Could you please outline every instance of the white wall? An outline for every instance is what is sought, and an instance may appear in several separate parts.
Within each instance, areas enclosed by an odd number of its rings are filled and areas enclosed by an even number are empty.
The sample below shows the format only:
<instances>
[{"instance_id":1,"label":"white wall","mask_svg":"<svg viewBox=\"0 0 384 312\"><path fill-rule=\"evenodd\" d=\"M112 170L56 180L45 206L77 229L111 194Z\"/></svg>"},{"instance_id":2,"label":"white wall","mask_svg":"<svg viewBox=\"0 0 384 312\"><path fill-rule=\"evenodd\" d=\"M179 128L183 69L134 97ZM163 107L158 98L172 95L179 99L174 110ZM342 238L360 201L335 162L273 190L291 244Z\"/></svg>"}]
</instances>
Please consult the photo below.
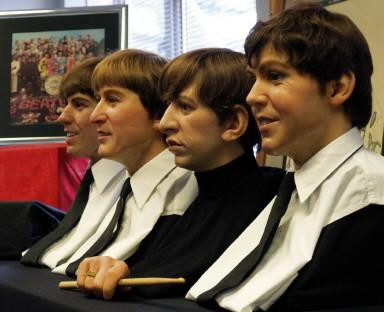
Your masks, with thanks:
<instances>
[{"instance_id":1,"label":"white wall","mask_svg":"<svg viewBox=\"0 0 384 312\"><path fill-rule=\"evenodd\" d=\"M384 33L383 29L384 23L384 0L349 0L338 4L330 5L328 8L333 11L345 14L351 18L363 33L369 44L374 64L374 73L372 77L373 93L373 114L364 134L364 144L370 149L376 152L380 153L382 149L384 130Z\"/></svg>"}]
</instances>

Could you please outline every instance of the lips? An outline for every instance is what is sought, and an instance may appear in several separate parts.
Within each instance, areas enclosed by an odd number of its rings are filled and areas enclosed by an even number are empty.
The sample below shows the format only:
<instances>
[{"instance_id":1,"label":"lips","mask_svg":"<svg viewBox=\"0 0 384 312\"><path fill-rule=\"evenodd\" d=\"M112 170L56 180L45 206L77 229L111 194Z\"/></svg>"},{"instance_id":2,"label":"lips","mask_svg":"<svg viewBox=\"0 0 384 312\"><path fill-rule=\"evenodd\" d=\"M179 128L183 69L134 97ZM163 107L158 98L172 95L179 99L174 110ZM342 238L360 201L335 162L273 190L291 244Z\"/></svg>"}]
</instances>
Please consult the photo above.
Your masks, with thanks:
<instances>
[{"instance_id":1,"label":"lips","mask_svg":"<svg viewBox=\"0 0 384 312\"><path fill-rule=\"evenodd\" d=\"M256 119L259 130L262 137L264 138L270 135L270 131L272 131L275 125L278 123L279 119L264 116L260 116L260 114Z\"/></svg>"},{"instance_id":2,"label":"lips","mask_svg":"<svg viewBox=\"0 0 384 312\"><path fill-rule=\"evenodd\" d=\"M103 131L99 131L97 132L99 136L111 135L109 134L111 133Z\"/></svg>"},{"instance_id":3,"label":"lips","mask_svg":"<svg viewBox=\"0 0 384 312\"><path fill-rule=\"evenodd\" d=\"M259 126L265 126L270 124L278 120L270 118L264 117L258 117L257 120Z\"/></svg>"},{"instance_id":4,"label":"lips","mask_svg":"<svg viewBox=\"0 0 384 312\"><path fill-rule=\"evenodd\" d=\"M172 139L167 138L166 142L168 146L170 152L176 153L180 152L184 150L184 146L177 141Z\"/></svg>"},{"instance_id":5,"label":"lips","mask_svg":"<svg viewBox=\"0 0 384 312\"><path fill-rule=\"evenodd\" d=\"M64 132L65 132L67 137L73 137L79 134L77 133L79 132L72 131L65 129L64 128Z\"/></svg>"},{"instance_id":6,"label":"lips","mask_svg":"<svg viewBox=\"0 0 384 312\"><path fill-rule=\"evenodd\" d=\"M172 139L167 138L166 141L166 142L168 145L169 146L179 145L181 144L177 143L178 142Z\"/></svg>"},{"instance_id":7,"label":"lips","mask_svg":"<svg viewBox=\"0 0 384 312\"><path fill-rule=\"evenodd\" d=\"M67 130L69 129L64 129L65 134L66 132L66 137L65 141L67 145L71 145L76 144L76 138L79 134L79 132L73 131Z\"/></svg>"},{"instance_id":8,"label":"lips","mask_svg":"<svg viewBox=\"0 0 384 312\"><path fill-rule=\"evenodd\" d=\"M103 130L98 130L97 133L98 135L98 139L101 144L107 137L111 135L111 133Z\"/></svg>"}]
</instances>

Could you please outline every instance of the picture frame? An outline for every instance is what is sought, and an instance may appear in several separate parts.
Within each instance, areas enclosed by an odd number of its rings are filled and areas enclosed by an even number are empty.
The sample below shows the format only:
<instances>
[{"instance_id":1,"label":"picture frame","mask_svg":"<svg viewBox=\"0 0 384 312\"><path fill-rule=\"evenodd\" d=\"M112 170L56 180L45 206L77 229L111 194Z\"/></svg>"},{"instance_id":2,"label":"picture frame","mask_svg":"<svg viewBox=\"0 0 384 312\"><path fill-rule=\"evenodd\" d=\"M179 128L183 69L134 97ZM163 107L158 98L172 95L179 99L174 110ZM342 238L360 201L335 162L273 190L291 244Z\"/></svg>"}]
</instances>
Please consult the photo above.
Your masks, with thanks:
<instances>
[{"instance_id":1,"label":"picture frame","mask_svg":"<svg viewBox=\"0 0 384 312\"><path fill-rule=\"evenodd\" d=\"M383 128L382 142L381 148L382 146L381 155L383 155L384 157L384 130Z\"/></svg>"},{"instance_id":2,"label":"picture frame","mask_svg":"<svg viewBox=\"0 0 384 312\"><path fill-rule=\"evenodd\" d=\"M0 65L0 138L0 145L18 142L51 141L59 141L64 140L63 127L56 120L65 104L64 100L59 98L58 94L61 77L77 63L88 57L95 56L103 56L107 54L127 47L127 26L128 8L126 4L116 6L103 6L80 8L71 8L52 10L39 10L0 12L0 57L2 61Z\"/></svg>"}]
</instances>

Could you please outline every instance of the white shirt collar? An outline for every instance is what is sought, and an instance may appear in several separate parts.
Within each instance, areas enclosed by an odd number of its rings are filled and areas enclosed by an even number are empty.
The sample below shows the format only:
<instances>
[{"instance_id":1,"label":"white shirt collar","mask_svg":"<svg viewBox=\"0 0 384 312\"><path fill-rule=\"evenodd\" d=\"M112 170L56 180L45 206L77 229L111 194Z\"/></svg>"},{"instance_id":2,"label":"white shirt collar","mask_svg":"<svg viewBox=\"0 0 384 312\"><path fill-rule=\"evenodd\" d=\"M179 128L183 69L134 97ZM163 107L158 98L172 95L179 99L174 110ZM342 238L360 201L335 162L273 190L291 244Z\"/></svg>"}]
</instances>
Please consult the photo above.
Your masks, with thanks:
<instances>
[{"instance_id":1,"label":"white shirt collar","mask_svg":"<svg viewBox=\"0 0 384 312\"><path fill-rule=\"evenodd\" d=\"M299 169L295 173L295 181L298 194L301 203L303 203L326 179L329 176L347 159L364 144L363 143L359 130L357 128L353 128L333 141L313 156ZM328 164L328 168L324 168L324 163Z\"/></svg>"},{"instance_id":2,"label":"white shirt collar","mask_svg":"<svg viewBox=\"0 0 384 312\"><path fill-rule=\"evenodd\" d=\"M112 160L102 158L94 164L93 164L91 168L94 180L95 189L99 195L104 191L116 175L116 173L126 169L122 164Z\"/></svg>"},{"instance_id":3,"label":"white shirt collar","mask_svg":"<svg viewBox=\"0 0 384 312\"><path fill-rule=\"evenodd\" d=\"M176 167L174 160L174 155L167 149L164 150L154 158L148 162L136 172L132 175L131 180L131 185L135 200L136 200L138 208L141 209L152 193L158 184L163 180L166 175Z\"/></svg>"}]
</instances>

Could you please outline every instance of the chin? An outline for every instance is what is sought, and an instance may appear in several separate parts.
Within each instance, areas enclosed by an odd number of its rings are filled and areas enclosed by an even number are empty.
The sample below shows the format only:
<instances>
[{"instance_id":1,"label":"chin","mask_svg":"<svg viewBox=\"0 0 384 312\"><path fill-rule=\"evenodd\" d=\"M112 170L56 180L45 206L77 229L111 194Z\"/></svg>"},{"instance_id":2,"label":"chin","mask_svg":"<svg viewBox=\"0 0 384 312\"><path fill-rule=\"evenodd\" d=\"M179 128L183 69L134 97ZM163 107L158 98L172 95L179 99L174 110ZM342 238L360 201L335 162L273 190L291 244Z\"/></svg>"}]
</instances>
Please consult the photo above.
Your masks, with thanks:
<instances>
[{"instance_id":1,"label":"chin","mask_svg":"<svg viewBox=\"0 0 384 312\"><path fill-rule=\"evenodd\" d=\"M190 170L193 170L193 165L189 163L189 162L182 159L179 158L181 157L175 156L175 163L177 167L178 165L178 167Z\"/></svg>"},{"instance_id":2,"label":"chin","mask_svg":"<svg viewBox=\"0 0 384 312\"><path fill-rule=\"evenodd\" d=\"M111 156L111 153L107 151L109 150L105 148L104 148L101 146L99 147L97 152L100 157L105 158L111 158L108 156Z\"/></svg>"},{"instance_id":3,"label":"chin","mask_svg":"<svg viewBox=\"0 0 384 312\"><path fill-rule=\"evenodd\" d=\"M79 156L81 157L81 155L79 155L79 153L77 149L71 146L67 146L66 150L67 154L72 155L70 156L75 156L75 157Z\"/></svg>"},{"instance_id":4,"label":"chin","mask_svg":"<svg viewBox=\"0 0 384 312\"><path fill-rule=\"evenodd\" d=\"M282 154L279 151L278 147L270 145L271 144L262 144L262 151L266 153L267 154L274 156L279 156Z\"/></svg>"}]
</instances>

